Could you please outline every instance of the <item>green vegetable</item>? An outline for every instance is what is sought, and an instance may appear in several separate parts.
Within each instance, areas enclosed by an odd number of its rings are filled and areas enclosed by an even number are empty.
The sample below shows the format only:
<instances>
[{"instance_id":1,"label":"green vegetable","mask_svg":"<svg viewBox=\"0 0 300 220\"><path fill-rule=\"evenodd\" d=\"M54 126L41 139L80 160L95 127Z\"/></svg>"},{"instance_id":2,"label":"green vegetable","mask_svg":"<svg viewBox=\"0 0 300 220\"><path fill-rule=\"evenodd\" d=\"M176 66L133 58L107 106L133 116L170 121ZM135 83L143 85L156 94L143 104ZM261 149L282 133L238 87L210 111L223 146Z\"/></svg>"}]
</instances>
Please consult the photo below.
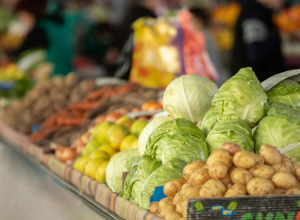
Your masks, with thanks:
<instances>
[{"instance_id":1,"label":"green vegetable","mask_svg":"<svg viewBox=\"0 0 300 220\"><path fill-rule=\"evenodd\" d=\"M114 192L115 192L119 193L122 189L122 178L123 172L128 172L134 164L138 163L142 158L142 156L141 158L137 149L127 149L129 150L122 151L112 158L108 164L106 168L106 177L105 175L106 182L109 188Z\"/></svg>"},{"instance_id":2,"label":"green vegetable","mask_svg":"<svg viewBox=\"0 0 300 220\"><path fill-rule=\"evenodd\" d=\"M249 124L245 121L240 119L234 119L232 120L223 122L214 126L214 127L210 132L207 137L206 142L210 151L211 152L215 150L220 148L223 143L228 142L236 143L237 144L246 150L252 152L254 152L254 144Z\"/></svg>"},{"instance_id":3,"label":"green vegetable","mask_svg":"<svg viewBox=\"0 0 300 220\"><path fill-rule=\"evenodd\" d=\"M300 110L300 85L296 82L292 80L284 80L275 86L270 90L267 93L268 98L270 102L278 102L283 103L289 105L295 109Z\"/></svg>"},{"instance_id":4,"label":"green vegetable","mask_svg":"<svg viewBox=\"0 0 300 220\"><path fill-rule=\"evenodd\" d=\"M127 175L125 180L124 182L124 186L122 192L121 191L120 196L125 198L129 200L131 195L132 187L134 185L131 185L131 181L137 170L138 166L138 165L134 166L133 166Z\"/></svg>"},{"instance_id":5,"label":"green vegetable","mask_svg":"<svg viewBox=\"0 0 300 220\"><path fill-rule=\"evenodd\" d=\"M198 160L206 161L209 155L203 132L193 123L186 119L178 118L162 124L155 129L151 134L148 139L144 155L148 156L161 162L165 163L170 160L175 159L180 160L186 163L193 161Z\"/></svg>"},{"instance_id":6,"label":"green vegetable","mask_svg":"<svg viewBox=\"0 0 300 220\"><path fill-rule=\"evenodd\" d=\"M216 116L215 112L213 108L211 108L206 114L204 117L204 118L200 126L200 127L203 132L206 137L213 128L216 124L219 124L219 122Z\"/></svg>"},{"instance_id":7,"label":"green vegetable","mask_svg":"<svg viewBox=\"0 0 300 220\"><path fill-rule=\"evenodd\" d=\"M285 104L281 103L268 103L266 106L267 116L262 119L258 125L254 133L255 150L257 154L260 149L261 145L266 144L276 147L280 149L294 143L300 143L300 111L296 110ZM300 146L284 153L289 157L296 161L300 159Z\"/></svg>"},{"instance_id":8,"label":"green vegetable","mask_svg":"<svg viewBox=\"0 0 300 220\"><path fill-rule=\"evenodd\" d=\"M216 84L207 79L207 78L196 75L184 75L172 81L168 86L164 94L163 101L164 109L171 117L176 118L183 118L189 120L193 122L197 122L201 121L206 113L211 107L211 102L218 88Z\"/></svg>"},{"instance_id":9,"label":"green vegetable","mask_svg":"<svg viewBox=\"0 0 300 220\"><path fill-rule=\"evenodd\" d=\"M216 94L212 102L212 105L215 111L217 117L220 122L222 122L238 118L245 120L250 124L251 128L258 124L259 121L264 117L265 113L264 105L267 101L267 96L255 74L250 67L246 67L248 68L243 68L236 74L224 83Z\"/></svg>"}]
</instances>

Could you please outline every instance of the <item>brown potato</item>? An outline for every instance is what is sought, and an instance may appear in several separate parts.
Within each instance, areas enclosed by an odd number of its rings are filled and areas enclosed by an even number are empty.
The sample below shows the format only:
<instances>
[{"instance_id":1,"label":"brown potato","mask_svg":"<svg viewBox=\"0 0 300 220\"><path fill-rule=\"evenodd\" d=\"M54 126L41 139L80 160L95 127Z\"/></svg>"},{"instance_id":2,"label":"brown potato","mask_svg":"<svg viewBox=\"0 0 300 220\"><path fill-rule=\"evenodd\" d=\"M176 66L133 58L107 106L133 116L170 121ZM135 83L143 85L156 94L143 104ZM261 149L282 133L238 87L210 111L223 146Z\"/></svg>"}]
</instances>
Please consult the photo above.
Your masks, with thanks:
<instances>
[{"instance_id":1,"label":"brown potato","mask_svg":"<svg viewBox=\"0 0 300 220\"><path fill-rule=\"evenodd\" d=\"M167 204L169 205L165 205L161 210L159 214L160 217L165 218L166 214L167 214L172 211L175 211L176 210L176 206L173 204Z\"/></svg>"},{"instance_id":2,"label":"brown potato","mask_svg":"<svg viewBox=\"0 0 300 220\"><path fill-rule=\"evenodd\" d=\"M236 169L237 167L233 165L228 171L228 174L231 175L232 171Z\"/></svg>"},{"instance_id":3,"label":"brown potato","mask_svg":"<svg viewBox=\"0 0 300 220\"><path fill-rule=\"evenodd\" d=\"M245 185L238 183L239 184L235 184L229 187L224 196L225 197L233 197L240 196L248 194L247 193Z\"/></svg>"},{"instance_id":4,"label":"brown potato","mask_svg":"<svg viewBox=\"0 0 300 220\"><path fill-rule=\"evenodd\" d=\"M173 202L174 205L176 205L183 200L183 198L187 190L188 191L190 188L194 187L190 184L187 183L183 185L181 191L178 192L175 196Z\"/></svg>"},{"instance_id":5,"label":"brown potato","mask_svg":"<svg viewBox=\"0 0 300 220\"><path fill-rule=\"evenodd\" d=\"M269 194L276 195L280 195L285 194L287 190L283 189L274 188Z\"/></svg>"},{"instance_id":6,"label":"brown potato","mask_svg":"<svg viewBox=\"0 0 300 220\"><path fill-rule=\"evenodd\" d=\"M247 192L251 195L255 196L256 195L264 195L268 194L274 190L273 182L265 178L259 177L255 177L247 183L246 188L247 188Z\"/></svg>"},{"instance_id":7,"label":"brown potato","mask_svg":"<svg viewBox=\"0 0 300 220\"><path fill-rule=\"evenodd\" d=\"M298 166L295 170L297 179L300 180L300 166Z\"/></svg>"},{"instance_id":8,"label":"brown potato","mask_svg":"<svg viewBox=\"0 0 300 220\"><path fill-rule=\"evenodd\" d=\"M191 188L187 188L183 191L182 195L182 199L184 200L189 199L199 198L199 193L202 187L203 187L201 184L200 186L196 186Z\"/></svg>"},{"instance_id":9,"label":"brown potato","mask_svg":"<svg viewBox=\"0 0 300 220\"><path fill-rule=\"evenodd\" d=\"M177 220L182 218L183 217L181 213L175 211L171 211L165 215L165 220Z\"/></svg>"},{"instance_id":10,"label":"brown potato","mask_svg":"<svg viewBox=\"0 0 300 220\"><path fill-rule=\"evenodd\" d=\"M300 190L300 183L297 179L296 184L294 187L295 188L299 188Z\"/></svg>"},{"instance_id":11,"label":"brown potato","mask_svg":"<svg viewBox=\"0 0 300 220\"><path fill-rule=\"evenodd\" d=\"M282 172L278 172L273 175L272 180L273 183L276 188L285 189L289 189L295 186L296 184L296 178L291 174Z\"/></svg>"},{"instance_id":12,"label":"brown potato","mask_svg":"<svg viewBox=\"0 0 300 220\"><path fill-rule=\"evenodd\" d=\"M184 179L180 178L177 179L169 181L166 183L165 184L163 190L164 194L169 197L173 197L175 196L177 192L181 190L183 184L187 182Z\"/></svg>"},{"instance_id":13,"label":"brown potato","mask_svg":"<svg viewBox=\"0 0 300 220\"><path fill-rule=\"evenodd\" d=\"M235 168L231 173L230 177L232 182L232 183L236 184L238 183L245 184L252 179L252 176L250 172L249 171L242 168Z\"/></svg>"},{"instance_id":14,"label":"brown potato","mask_svg":"<svg viewBox=\"0 0 300 220\"><path fill-rule=\"evenodd\" d=\"M273 168L272 167L272 166L267 165L263 164L259 164L257 165L256 165L248 170L250 172L253 177L260 177L268 179L271 179L274 174L275 173Z\"/></svg>"},{"instance_id":15,"label":"brown potato","mask_svg":"<svg viewBox=\"0 0 300 220\"><path fill-rule=\"evenodd\" d=\"M225 177L226 178L220 179L225 186L227 186L231 184L232 184L229 173L227 173Z\"/></svg>"},{"instance_id":16,"label":"brown potato","mask_svg":"<svg viewBox=\"0 0 300 220\"><path fill-rule=\"evenodd\" d=\"M156 214L158 211L159 203L157 202L153 203L152 203L150 207L150 212L154 214Z\"/></svg>"},{"instance_id":17,"label":"brown potato","mask_svg":"<svg viewBox=\"0 0 300 220\"><path fill-rule=\"evenodd\" d=\"M176 205L176 211L182 214L184 216L182 217L187 217L187 208L188 200L184 200L182 201Z\"/></svg>"},{"instance_id":18,"label":"brown potato","mask_svg":"<svg viewBox=\"0 0 300 220\"><path fill-rule=\"evenodd\" d=\"M247 169L252 167L255 166L256 162L256 160L254 156L248 152L246 151L239 151L234 155L233 160L234 165L240 168Z\"/></svg>"},{"instance_id":19,"label":"brown potato","mask_svg":"<svg viewBox=\"0 0 300 220\"><path fill-rule=\"evenodd\" d=\"M282 154L281 157L281 163L286 165L292 169L290 170L294 170L294 167L291 160L286 155Z\"/></svg>"},{"instance_id":20,"label":"brown potato","mask_svg":"<svg viewBox=\"0 0 300 220\"><path fill-rule=\"evenodd\" d=\"M183 217L178 219L176 220L187 220L187 218Z\"/></svg>"},{"instance_id":21,"label":"brown potato","mask_svg":"<svg viewBox=\"0 0 300 220\"><path fill-rule=\"evenodd\" d=\"M182 193L180 190L175 196L173 202L174 205L177 205L182 199Z\"/></svg>"},{"instance_id":22,"label":"brown potato","mask_svg":"<svg viewBox=\"0 0 300 220\"><path fill-rule=\"evenodd\" d=\"M263 144L265 145L263 145L261 146L259 154L262 156L266 164L271 165L281 163L281 155L278 149L272 146Z\"/></svg>"},{"instance_id":23,"label":"brown potato","mask_svg":"<svg viewBox=\"0 0 300 220\"><path fill-rule=\"evenodd\" d=\"M206 165L203 161L199 160L195 161L194 161L187 164L184 168L182 174L185 180L188 181L192 173Z\"/></svg>"},{"instance_id":24,"label":"brown potato","mask_svg":"<svg viewBox=\"0 0 300 220\"><path fill-rule=\"evenodd\" d=\"M206 182L210 179L208 172L208 169L204 168L200 168L202 169L199 169L192 173L192 174L189 179L188 183L189 183L193 186L203 185Z\"/></svg>"},{"instance_id":25,"label":"brown potato","mask_svg":"<svg viewBox=\"0 0 300 220\"><path fill-rule=\"evenodd\" d=\"M209 174L210 178L217 179L221 179L225 178L228 170L227 169L226 163L225 165L222 161L214 161L209 167Z\"/></svg>"},{"instance_id":26,"label":"brown potato","mask_svg":"<svg viewBox=\"0 0 300 220\"><path fill-rule=\"evenodd\" d=\"M250 152L249 153L253 156L254 156L256 161L256 165L259 164L264 164L265 163L263 157L260 155Z\"/></svg>"},{"instance_id":27,"label":"brown potato","mask_svg":"<svg viewBox=\"0 0 300 220\"><path fill-rule=\"evenodd\" d=\"M182 189L186 187L192 187L192 184L191 184L187 182L182 185Z\"/></svg>"},{"instance_id":28,"label":"brown potato","mask_svg":"<svg viewBox=\"0 0 300 220\"><path fill-rule=\"evenodd\" d=\"M229 142L226 142L221 145L221 149L223 149L227 151L231 156L232 156L236 155L234 154L240 151L244 151L244 149L237 144Z\"/></svg>"},{"instance_id":29,"label":"brown potato","mask_svg":"<svg viewBox=\"0 0 300 220\"><path fill-rule=\"evenodd\" d=\"M295 172L293 171L291 167L285 164L273 164L272 166L275 172L276 173L280 172L289 173L295 176Z\"/></svg>"},{"instance_id":30,"label":"brown potato","mask_svg":"<svg viewBox=\"0 0 300 220\"><path fill-rule=\"evenodd\" d=\"M292 188L288 190L287 190L286 194L289 195L300 195L300 189L298 188Z\"/></svg>"},{"instance_id":31,"label":"brown potato","mask_svg":"<svg viewBox=\"0 0 300 220\"><path fill-rule=\"evenodd\" d=\"M298 166L298 164L292 161L292 164L295 171Z\"/></svg>"},{"instance_id":32,"label":"brown potato","mask_svg":"<svg viewBox=\"0 0 300 220\"><path fill-rule=\"evenodd\" d=\"M230 169L232 165L232 160L230 154L225 150L221 149L217 149L212 152L207 160L207 162L206 162L209 167L214 161L221 161L226 164L227 168Z\"/></svg>"},{"instance_id":33,"label":"brown potato","mask_svg":"<svg viewBox=\"0 0 300 220\"><path fill-rule=\"evenodd\" d=\"M158 213L160 213L162 209L166 206L172 204L173 206L173 202L174 198L170 197L166 197L166 198L160 200L158 210L157 214Z\"/></svg>"},{"instance_id":34,"label":"brown potato","mask_svg":"<svg viewBox=\"0 0 300 220\"><path fill-rule=\"evenodd\" d=\"M209 169L209 167L207 163L203 168Z\"/></svg>"},{"instance_id":35,"label":"brown potato","mask_svg":"<svg viewBox=\"0 0 300 220\"><path fill-rule=\"evenodd\" d=\"M204 184L200 191L200 196L203 198L208 198L223 197L225 193L226 189L226 187L220 180L216 179L210 179Z\"/></svg>"}]
</instances>

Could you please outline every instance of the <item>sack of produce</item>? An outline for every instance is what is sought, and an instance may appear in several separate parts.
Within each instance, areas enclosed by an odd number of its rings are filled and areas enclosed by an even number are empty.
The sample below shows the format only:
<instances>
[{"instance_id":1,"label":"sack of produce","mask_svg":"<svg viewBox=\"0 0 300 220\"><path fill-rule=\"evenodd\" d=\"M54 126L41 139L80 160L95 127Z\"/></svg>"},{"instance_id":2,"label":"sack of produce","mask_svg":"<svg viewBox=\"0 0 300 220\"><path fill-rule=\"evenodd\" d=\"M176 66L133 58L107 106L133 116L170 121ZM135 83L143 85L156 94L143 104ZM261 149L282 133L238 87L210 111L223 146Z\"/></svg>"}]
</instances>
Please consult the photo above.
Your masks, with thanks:
<instances>
[{"instance_id":1,"label":"sack of produce","mask_svg":"<svg viewBox=\"0 0 300 220\"><path fill-rule=\"evenodd\" d=\"M215 112L213 108L211 108L205 115L203 120L200 126L200 128L203 132L206 137L213 128L215 125L219 124L219 122L216 116Z\"/></svg>"},{"instance_id":2,"label":"sack of produce","mask_svg":"<svg viewBox=\"0 0 300 220\"><path fill-rule=\"evenodd\" d=\"M218 89L217 85L208 79L204 77L196 75L184 75L172 81L168 86L164 94L163 101L163 105L164 109L171 117L176 118L183 118L191 121L196 123L203 120L205 114L211 107L211 103Z\"/></svg>"},{"instance_id":3,"label":"sack of produce","mask_svg":"<svg viewBox=\"0 0 300 220\"><path fill-rule=\"evenodd\" d=\"M180 118L178 118L162 124L155 129L151 134L148 139L144 156L149 156L154 159L156 159L160 162L165 163L173 159L180 160L186 163L196 160L200 160L205 161L209 155L208 149L205 141L205 137L202 131L195 124L188 120Z\"/></svg>"},{"instance_id":4,"label":"sack of produce","mask_svg":"<svg viewBox=\"0 0 300 220\"><path fill-rule=\"evenodd\" d=\"M252 152L254 152L254 144L251 131L249 124L245 121L241 119L234 119L232 120L226 121L216 125L214 127L210 132L207 137L206 142L208 146L210 152L220 148L223 143L230 142L237 144L246 150Z\"/></svg>"},{"instance_id":5,"label":"sack of produce","mask_svg":"<svg viewBox=\"0 0 300 220\"><path fill-rule=\"evenodd\" d=\"M299 110L300 110L300 86L296 81L290 80L284 80L275 86L267 92L267 95L270 102L278 102L283 103L289 105L293 108Z\"/></svg>"},{"instance_id":6,"label":"sack of produce","mask_svg":"<svg viewBox=\"0 0 300 220\"><path fill-rule=\"evenodd\" d=\"M262 145L265 144L271 145L276 147L279 149L283 148L291 144L298 143L300 142L300 111L297 110L285 104L281 103L268 103L266 106L267 116L262 119L258 125L253 135L255 144L255 150L257 154L259 152ZM295 161L299 160L300 154L300 143L298 147L294 148L291 150L284 153Z\"/></svg>"},{"instance_id":7,"label":"sack of produce","mask_svg":"<svg viewBox=\"0 0 300 220\"><path fill-rule=\"evenodd\" d=\"M212 105L215 110L216 115L219 121L222 122L237 118L245 120L250 124L251 128L255 127L258 123L265 115L265 111L264 106L267 101L267 96L255 74L250 67L246 67L248 68L243 68L236 74L224 83L218 91L215 96L212 102Z\"/></svg>"}]
</instances>

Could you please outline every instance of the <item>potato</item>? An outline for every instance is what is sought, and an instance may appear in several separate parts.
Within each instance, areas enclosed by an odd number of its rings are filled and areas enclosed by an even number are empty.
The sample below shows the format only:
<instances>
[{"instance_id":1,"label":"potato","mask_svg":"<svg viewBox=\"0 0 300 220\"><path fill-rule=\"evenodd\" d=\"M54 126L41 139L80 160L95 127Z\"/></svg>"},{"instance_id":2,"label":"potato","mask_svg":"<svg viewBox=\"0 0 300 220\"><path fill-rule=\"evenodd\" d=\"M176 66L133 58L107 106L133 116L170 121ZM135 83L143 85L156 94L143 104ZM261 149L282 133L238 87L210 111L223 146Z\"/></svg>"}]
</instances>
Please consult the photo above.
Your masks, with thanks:
<instances>
[{"instance_id":1,"label":"potato","mask_svg":"<svg viewBox=\"0 0 300 220\"><path fill-rule=\"evenodd\" d=\"M212 152L207 160L207 162L206 162L209 167L214 161L221 161L226 164L228 170L229 169L230 169L232 165L232 160L229 153L225 150L221 149L217 149Z\"/></svg>"},{"instance_id":2,"label":"potato","mask_svg":"<svg viewBox=\"0 0 300 220\"><path fill-rule=\"evenodd\" d=\"M188 181L192 173L201 168L205 166L206 165L203 161L199 160L195 161L194 161L187 164L184 168L182 174L185 180Z\"/></svg>"},{"instance_id":3,"label":"potato","mask_svg":"<svg viewBox=\"0 0 300 220\"><path fill-rule=\"evenodd\" d=\"M177 205L181 200L182 202L182 192L181 191L177 193L174 198L173 203L175 205Z\"/></svg>"},{"instance_id":4,"label":"potato","mask_svg":"<svg viewBox=\"0 0 300 220\"><path fill-rule=\"evenodd\" d=\"M254 156L256 161L256 165L259 164L264 164L265 163L263 157L260 155L250 152L249 153L253 156Z\"/></svg>"},{"instance_id":5,"label":"potato","mask_svg":"<svg viewBox=\"0 0 300 220\"><path fill-rule=\"evenodd\" d=\"M272 166L275 172L276 173L280 172L289 173L295 176L295 172L293 171L291 167L285 164L273 164Z\"/></svg>"},{"instance_id":6,"label":"potato","mask_svg":"<svg viewBox=\"0 0 300 220\"><path fill-rule=\"evenodd\" d=\"M283 154L281 154L281 163L286 165L290 167L291 167L292 171L293 170L293 166L292 162L290 158Z\"/></svg>"},{"instance_id":7,"label":"potato","mask_svg":"<svg viewBox=\"0 0 300 220\"><path fill-rule=\"evenodd\" d=\"M233 165L228 171L228 174L231 175L232 171L236 169L237 167Z\"/></svg>"},{"instance_id":8,"label":"potato","mask_svg":"<svg viewBox=\"0 0 300 220\"><path fill-rule=\"evenodd\" d=\"M178 191L180 191L183 184L187 182L184 179L180 178L177 179L169 181L166 183L165 184L163 190L164 194L169 197L174 197Z\"/></svg>"},{"instance_id":9,"label":"potato","mask_svg":"<svg viewBox=\"0 0 300 220\"><path fill-rule=\"evenodd\" d=\"M248 152L246 151L239 151L234 155L233 160L234 165L240 168L247 169L252 167L255 166L256 162L256 161L255 157Z\"/></svg>"},{"instance_id":10,"label":"potato","mask_svg":"<svg viewBox=\"0 0 300 220\"><path fill-rule=\"evenodd\" d=\"M160 200L158 210L157 214L158 213L160 213L164 207L171 204L172 206L173 204L173 200L175 199L171 197L167 197L165 198Z\"/></svg>"},{"instance_id":11,"label":"potato","mask_svg":"<svg viewBox=\"0 0 300 220\"><path fill-rule=\"evenodd\" d=\"M226 178L220 179L225 186L227 186L231 184L232 184L229 173L227 173L225 177Z\"/></svg>"},{"instance_id":12,"label":"potato","mask_svg":"<svg viewBox=\"0 0 300 220\"><path fill-rule=\"evenodd\" d=\"M299 188L300 190L300 183L297 179L296 184L294 187L295 188Z\"/></svg>"},{"instance_id":13,"label":"potato","mask_svg":"<svg viewBox=\"0 0 300 220\"><path fill-rule=\"evenodd\" d=\"M184 200L188 199L199 198L199 193L201 189L204 186L202 185L198 186L196 186L191 188L187 188L183 191L181 195L182 195L182 199Z\"/></svg>"},{"instance_id":14,"label":"potato","mask_svg":"<svg viewBox=\"0 0 300 220\"><path fill-rule=\"evenodd\" d=\"M300 189L298 188L292 188L288 190L287 189L286 195L300 195Z\"/></svg>"},{"instance_id":15,"label":"potato","mask_svg":"<svg viewBox=\"0 0 300 220\"><path fill-rule=\"evenodd\" d=\"M191 184L187 182L182 185L182 189L186 187L192 187L192 184Z\"/></svg>"},{"instance_id":16,"label":"potato","mask_svg":"<svg viewBox=\"0 0 300 220\"><path fill-rule=\"evenodd\" d=\"M244 149L238 145L234 143L228 142L226 142L221 145L221 149L223 149L227 151L231 156L232 156L236 155L234 154L240 151L244 151Z\"/></svg>"},{"instance_id":17,"label":"potato","mask_svg":"<svg viewBox=\"0 0 300 220\"><path fill-rule=\"evenodd\" d=\"M248 170L254 178L255 177L263 177L261 178L271 179L275 172L272 166L267 165L263 164L260 164L256 165Z\"/></svg>"},{"instance_id":18,"label":"potato","mask_svg":"<svg viewBox=\"0 0 300 220\"><path fill-rule=\"evenodd\" d=\"M259 154L262 156L266 164L271 165L281 163L281 155L278 149L272 146L263 144L265 145L263 145L261 146Z\"/></svg>"},{"instance_id":19,"label":"potato","mask_svg":"<svg viewBox=\"0 0 300 220\"><path fill-rule=\"evenodd\" d=\"M226 189L226 187L220 180L216 179L210 179L204 184L200 191L200 196L203 198L208 198L223 197L225 193Z\"/></svg>"},{"instance_id":20,"label":"potato","mask_svg":"<svg viewBox=\"0 0 300 220\"><path fill-rule=\"evenodd\" d=\"M199 169L192 173L192 175L190 177L188 182L193 186L202 185L210 179L208 172L208 169L204 168L200 168L202 169Z\"/></svg>"},{"instance_id":21,"label":"potato","mask_svg":"<svg viewBox=\"0 0 300 220\"><path fill-rule=\"evenodd\" d=\"M292 161L292 164L295 171L298 166L298 164Z\"/></svg>"},{"instance_id":22,"label":"potato","mask_svg":"<svg viewBox=\"0 0 300 220\"><path fill-rule=\"evenodd\" d=\"M248 194L247 193L245 185L244 185L240 183L236 184L235 184L229 187L224 196L225 197L233 197L240 196Z\"/></svg>"},{"instance_id":23,"label":"potato","mask_svg":"<svg viewBox=\"0 0 300 220\"><path fill-rule=\"evenodd\" d=\"M264 195L268 194L274 190L273 182L265 178L259 177L255 177L248 182L246 186L247 190L247 192L251 195Z\"/></svg>"},{"instance_id":24,"label":"potato","mask_svg":"<svg viewBox=\"0 0 300 220\"><path fill-rule=\"evenodd\" d=\"M182 201L176 205L176 211L182 214L184 216L182 217L187 217L187 208L188 200L183 200L185 201Z\"/></svg>"},{"instance_id":25,"label":"potato","mask_svg":"<svg viewBox=\"0 0 300 220\"><path fill-rule=\"evenodd\" d=\"M286 193L287 190L283 189L274 188L269 194L277 195L281 195Z\"/></svg>"},{"instance_id":26,"label":"potato","mask_svg":"<svg viewBox=\"0 0 300 220\"><path fill-rule=\"evenodd\" d=\"M276 188L285 189L289 189L295 186L296 184L296 178L292 175L288 173L280 172L273 174L272 181L273 183Z\"/></svg>"},{"instance_id":27,"label":"potato","mask_svg":"<svg viewBox=\"0 0 300 220\"><path fill-rule=\"evenodd\" d=\"M209 167L207 163L203 168L209 169Z\"/></svg>"},{"instance_id":28,"label":"potato","mask_svg":"<svg viewBox=\"0 0 300 220\"><path fill-rule=\"evenodd\" d=\"M300 166L295 169L297 179L300 180Z\"/></svg>"},{"instance_id":29,"label":"potato","mask_svg":"<svg viewBox=\"0 0 300 220\"><path fill-rule=\"evenodd\" d=\"M231 172L230 176L232 183L236 184L238 183L245 184L252 179L252 176L250 172L242 168L236 168Z\"/></svg>"},{"instance_id":30,"label":"potato","mask_svg":"<svg viewBox=\"0 0 300 220\"><path fill-rule=\"evenodd\" d=\"M227 171L227 167L226 164L221 161L214 161L209 167L209 174L210 178L217 179L221 179L225 178L228 170Z\"/></svg>"},{"instance_id":31,"label":"potato","mask_svg":"<svg viewBox=\"0 0 300 220\"><path fill-rule=\"evenodd\" d=\"M183 217L181 213L175 211L171 211L165 215L165 220L177 220Z\"/></svg>"},{"instance_id":32,"label":"potato","mask_svg":"<svg viewBox=\"0 0 300 220\"><path fill-rule=\"evenodd\" d=\"M176 206L173 204L169 204L165 206L161 209L161 210L159 214L160 217L165 218L166 214L167 214L172 211L175 211L176 210Z\"/></svg>"},{"instance_id":33,"label":"potato","mask_svg":"<svg viewBox=\"0 0 300 220\"><path fill-rule=\"evenodd\" d=\"M193 186L191 184L187 183L185 183L182 187L182 188L175 196L173 202L174 205L176 205L183 200L183 198L186 192L187 191L191 188L193 188Z\"/></svg>"},{"instance_id":34,"label":"potato","mask_svg":"<svg viewBox=\"0 0 300 220\"><path fill-rule=\"evenodd\" d=\"M152 203L150 207L150 212L154 214L156 214L158 211L159 203L157 202L153 203Z\"/></svg>"}]
</instances>

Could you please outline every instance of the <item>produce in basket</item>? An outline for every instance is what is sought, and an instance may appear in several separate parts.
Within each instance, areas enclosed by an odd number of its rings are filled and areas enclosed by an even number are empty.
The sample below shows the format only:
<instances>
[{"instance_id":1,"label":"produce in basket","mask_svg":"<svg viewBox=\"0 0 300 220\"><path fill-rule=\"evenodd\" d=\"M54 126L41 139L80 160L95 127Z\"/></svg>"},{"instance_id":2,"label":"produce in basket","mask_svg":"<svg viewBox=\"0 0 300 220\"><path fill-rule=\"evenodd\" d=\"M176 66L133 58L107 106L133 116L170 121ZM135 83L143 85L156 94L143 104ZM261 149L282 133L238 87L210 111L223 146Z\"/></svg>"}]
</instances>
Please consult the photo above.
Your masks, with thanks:
<instances>
[{"instance_id":1,"label":"produce in basket","mask_svg":"<svg viewBox=\"0 0 300 220\"><path fill-rule=\"evenodd\" d=\"M206 137L207 137L209 133L213 128L215 125L219 124L219 122L216 116L215 112L213 108L211 108L205 115L201 124L200 127Z\"/></svg>"}]
</instances>

